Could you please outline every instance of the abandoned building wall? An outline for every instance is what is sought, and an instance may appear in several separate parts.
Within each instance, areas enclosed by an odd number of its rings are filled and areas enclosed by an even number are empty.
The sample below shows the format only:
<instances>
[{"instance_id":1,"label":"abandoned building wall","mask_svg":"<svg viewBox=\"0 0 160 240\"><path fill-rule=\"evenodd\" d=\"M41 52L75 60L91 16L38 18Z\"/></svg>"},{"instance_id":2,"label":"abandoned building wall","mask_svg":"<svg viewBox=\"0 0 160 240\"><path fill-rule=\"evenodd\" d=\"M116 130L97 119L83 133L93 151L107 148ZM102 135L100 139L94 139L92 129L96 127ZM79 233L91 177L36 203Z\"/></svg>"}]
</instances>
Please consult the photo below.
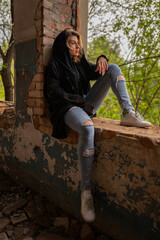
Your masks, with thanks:
<instances>
[{"instance_id":1,"label":"abandoned building wall","mask_svg":"<svg viewBox=\"0 0 160 240\"><path fill-rule=\"evenodd\" d=\"M80 172L77 154L77 134L69 130L69 137L61 141L51 137L52 127L49 120L49 113L43 95L44 69L51 57L51 48L54 40L57 34L66 27L70 26L83 32L84 39L86 39L86 26L83 28L82 23L87 24L86 10L81 9L86 6L86 0L32 0L28 1L22 0L15 0L14 3L16 50L16 87L15 118L13 123L13 114L12 117L12 124L4 125L0 123L0 167L6 171L12 178L23 181L29 188L42 194L57 204L66 211L76 216L80 217ZM114 121L94 118L96 137L96 148L93 172L94 194L96 213L97 218L95 224L97 228L116 240L160 240L160 169L159 165L160 157L160 129L155 126L151 130L130 128L120 126L118 121Z\"/></svg>"}]
</instances>

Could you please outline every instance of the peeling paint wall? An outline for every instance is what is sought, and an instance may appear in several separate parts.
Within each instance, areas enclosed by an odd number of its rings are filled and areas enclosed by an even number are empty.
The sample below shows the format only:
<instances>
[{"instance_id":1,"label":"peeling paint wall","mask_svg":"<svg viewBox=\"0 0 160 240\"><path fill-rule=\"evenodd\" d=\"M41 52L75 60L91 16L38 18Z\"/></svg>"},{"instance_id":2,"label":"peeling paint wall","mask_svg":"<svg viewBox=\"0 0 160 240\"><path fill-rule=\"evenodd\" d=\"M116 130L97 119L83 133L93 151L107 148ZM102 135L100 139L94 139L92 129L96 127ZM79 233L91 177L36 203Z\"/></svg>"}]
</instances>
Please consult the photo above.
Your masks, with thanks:
<instances>
[{"instance_id":1,"label":"peeling paint wall","mask_svg":"<svg viewBox=\"0 0 160 240\"><path fill-rule=\"evenodd\" d=\"M16 19L15 23L16 51L16 88L15 117L14 124L10 125L6 128L0 124L0 167L16 180L20 180L33 190L42 194L68 212L76 216L80 217L80 172L77 154L77 134L69 130L69 137L63 141L60 141L51 137L52 128L49 119L49 115L43 95L43 90L44 68L50 57L51 47L55 37L66 26L71 26L83 29L81 25L80 8L85 6L86 1L66 0L32 0L28 1L20 0L15 0L14 5ZM96 137L96 148L93 172L94 194L96 213L97 218L95 224L98 229L106 233L115 240L160 240L160 234L160 128L149 130L139 130L131 128L121 127L118 121L102 120L94 118Z\"/></svg>"}]
</instances>

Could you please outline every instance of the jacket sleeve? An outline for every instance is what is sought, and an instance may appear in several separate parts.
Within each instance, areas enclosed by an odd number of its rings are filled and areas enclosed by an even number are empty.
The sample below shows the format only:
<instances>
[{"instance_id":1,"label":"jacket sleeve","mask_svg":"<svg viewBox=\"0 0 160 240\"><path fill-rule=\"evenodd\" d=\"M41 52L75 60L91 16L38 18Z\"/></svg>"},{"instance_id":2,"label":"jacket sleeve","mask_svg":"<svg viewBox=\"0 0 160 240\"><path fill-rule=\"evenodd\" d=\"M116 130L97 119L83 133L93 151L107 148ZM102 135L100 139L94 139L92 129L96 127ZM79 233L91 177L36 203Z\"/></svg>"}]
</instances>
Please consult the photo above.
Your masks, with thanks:
<instances>
[{"instance_id":1,"label":"jacket sleeve","mask_svg":"<svg viewBox=\"0 0 160 240\"><path fill-rule=\"evenodd\" d=\"M102 57L106 59L108 63L109 61L109 60L105 55L101 55L97 58L96 65L100 57Z\"/></svg>"},{"instance_id":2,"label":"jacket sleeve","mask_svg":"<svg viewBox=\"0 0 160 240\"><path fill-rule=\"evenodd\" d=\"M89 79L91 80L95 80L101 75L97 72L95 72L97 66L97 63L100 57L104 57L108 62L109 60L105 55L101 55L97 58L96 63L96 64L94 64L89 61L85 58L86 64L85 63L87 70Z\"/></svg>"},{"instance_id":3,"label":"jacket sleeve","mask_svg":"<svg viewBox=\"0 0 160 240\"><path fill-rule=\"evenodd\" d=\"M80 104L84 102L84 98L77 94L67 93L60 85L60 75L57 66L56 68L53 64L49 64L46 69L45 74L44 91L44 95L46 99L49 104L55 104L60 102L64 102L68 101L74 104Z\"/></svg>"}]
</instances>

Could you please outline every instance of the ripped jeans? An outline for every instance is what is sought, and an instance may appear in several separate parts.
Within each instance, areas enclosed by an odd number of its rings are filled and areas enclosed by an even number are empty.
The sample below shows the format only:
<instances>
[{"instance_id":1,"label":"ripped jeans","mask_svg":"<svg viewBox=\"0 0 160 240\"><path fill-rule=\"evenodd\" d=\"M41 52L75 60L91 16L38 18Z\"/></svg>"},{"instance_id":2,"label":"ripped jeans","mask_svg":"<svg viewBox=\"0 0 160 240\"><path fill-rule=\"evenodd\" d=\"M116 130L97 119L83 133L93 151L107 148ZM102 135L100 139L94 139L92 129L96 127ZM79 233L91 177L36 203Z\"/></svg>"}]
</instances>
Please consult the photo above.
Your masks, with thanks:
<instances>
[{"instance_id":1,"label":"ripped jeans","mask_svg":"<svg viewBox=\"0 0 160 240\"><path fill-rule=\"evenodd\" d=\"M70 109L70 110L66 112L64 119L66 124L75 131L78 132L79 137L78 148L78 157L80 165L81 179L81 188L84 190L91 190L92 184L91 185L92 174L92 170L94 155L94 126L92 121L90 117L82 108L75 106ZM85 99L94 107L94 114L102 104L110 88L111 87L118 100L120 105L123 110L134 110L127 92L126 84L120 68L115 64L109 64L108 69L104 76L100 76L88 93Z\"/></svg>"}]
</instances>

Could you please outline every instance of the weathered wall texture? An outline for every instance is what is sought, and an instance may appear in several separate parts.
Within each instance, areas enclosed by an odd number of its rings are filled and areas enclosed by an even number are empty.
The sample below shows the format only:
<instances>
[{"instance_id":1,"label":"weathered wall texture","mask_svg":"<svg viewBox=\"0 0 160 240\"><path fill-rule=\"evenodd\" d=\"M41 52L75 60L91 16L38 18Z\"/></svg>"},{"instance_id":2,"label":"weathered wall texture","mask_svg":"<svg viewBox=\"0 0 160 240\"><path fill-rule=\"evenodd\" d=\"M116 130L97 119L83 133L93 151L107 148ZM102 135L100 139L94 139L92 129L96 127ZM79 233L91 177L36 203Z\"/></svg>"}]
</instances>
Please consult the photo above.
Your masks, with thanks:
<instances>
[{"instance_id":1,"label":"weathered wall texture","mask_svg":"<svg viewBox=\"0 0 160 240\"><path fill-rule=\"evenodd\" d=\"M80 173L76 147L77 147L77 135L69 130L69 137L63 141L56 140L50 136L51 132L51 125L49 121L49 116L46 104L44 100L43 93L44 68L50 58L51 46L57 34L67 26L72 26L76 29L80 29L81 18L78 9L84 13L80 7L85 6L85 0L81 0L81 4L76 0L35 0L25 1L19 0L15 0L14 5L16 19L15 23L16 51L16 91L15 118L11 125L5 125L0 122L0 166L11 176L22 181L33 190L41 193L67 211L80 218ZM160 128L155 126L148 130L124 127L120 126L118 121L114 121L94 118L96 137L96 151L93 171L94 195L97 219L95 225L101 230L116 240L160 240L160 234ZM27 31L23 31L23 23L26 30Z\"/></svg>"}]
</instances>

